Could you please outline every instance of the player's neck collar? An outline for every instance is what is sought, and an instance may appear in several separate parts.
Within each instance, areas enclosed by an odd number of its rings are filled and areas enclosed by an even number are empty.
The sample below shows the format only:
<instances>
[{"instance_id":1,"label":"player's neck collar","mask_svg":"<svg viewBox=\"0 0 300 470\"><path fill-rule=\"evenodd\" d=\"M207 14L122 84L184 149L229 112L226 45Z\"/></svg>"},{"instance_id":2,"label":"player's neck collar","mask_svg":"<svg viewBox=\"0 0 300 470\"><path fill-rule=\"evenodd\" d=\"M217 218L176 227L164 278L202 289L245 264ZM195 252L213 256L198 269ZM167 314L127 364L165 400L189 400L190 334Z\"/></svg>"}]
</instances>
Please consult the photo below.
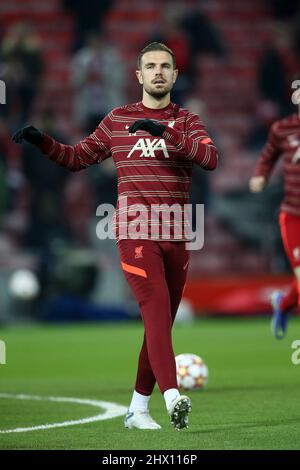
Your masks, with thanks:
<instances>
[{"instance_id":1,"label":"player's neck collar","mask_svg":"<svg viewBox=\"0 0 300 470\"><path fill-rule=\"evenodd\" d=\"M158 109L146 107L141 101L139 104L143 110L147 112L148 113L155 114L159 114L172 108L173 107L173 103L171 102L166 106L164 108L160 108Z\"/></svg>"}]
</instances>

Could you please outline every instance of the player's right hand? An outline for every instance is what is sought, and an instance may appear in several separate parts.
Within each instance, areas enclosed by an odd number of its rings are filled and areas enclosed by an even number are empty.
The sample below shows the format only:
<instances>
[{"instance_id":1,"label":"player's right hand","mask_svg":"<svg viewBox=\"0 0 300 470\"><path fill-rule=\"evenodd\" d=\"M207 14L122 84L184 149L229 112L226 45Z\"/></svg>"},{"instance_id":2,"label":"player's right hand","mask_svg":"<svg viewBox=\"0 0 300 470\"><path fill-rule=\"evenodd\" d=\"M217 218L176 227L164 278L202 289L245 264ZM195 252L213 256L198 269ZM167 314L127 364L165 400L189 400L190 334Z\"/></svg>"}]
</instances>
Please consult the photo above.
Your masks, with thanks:
<instances>
[{"instance_id":1,"label":"player's right hand","mask_svg":"<svg viewBox=\"0 0 300 470\"><path fill-rule=\"evenodd\" d=\"M256 193L260 192L265 188L266 182L266 178L263 176L255 176L251 178L249 182L249 188L251 192Z\"/></svg>"},{"instance_id":2,"label":"player's right hand","mask_svg":"<svg viewBox=\"0 0 300 470\"><path fill-rule=\"evenodd\" d=\"M13 135L12 140L17 143L21 143L24 140L32 144L37 145L41 144L43 140L43 134L37 129L33 126L31 124L20 129Z\"/></svg>"}]
</instances>

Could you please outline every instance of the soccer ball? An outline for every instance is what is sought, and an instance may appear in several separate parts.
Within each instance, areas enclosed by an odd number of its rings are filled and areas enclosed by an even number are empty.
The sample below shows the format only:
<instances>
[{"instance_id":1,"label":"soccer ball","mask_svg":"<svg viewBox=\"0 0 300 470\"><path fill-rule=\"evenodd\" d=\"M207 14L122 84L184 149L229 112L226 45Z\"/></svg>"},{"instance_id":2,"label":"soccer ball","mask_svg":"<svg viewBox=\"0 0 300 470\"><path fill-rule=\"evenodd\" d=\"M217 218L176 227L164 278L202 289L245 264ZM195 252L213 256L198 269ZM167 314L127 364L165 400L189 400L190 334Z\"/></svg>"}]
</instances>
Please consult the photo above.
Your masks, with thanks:
<instances>
[{"instance_id":1,"label":"soccer ball","mask_svg":"<svg viewBox=\"0 0 300 470\"><path fill-rule=\"evenodd\" d=\"M11 295L15 298L19 300L26 301L36 298L39 293L40 289L39 283L36 275L32 271L26 270L16 270L12 275L9 282L9 288Z\"/></svg>"},{"instance_id":2,"label":"soccer ball","mask_svg":"<svg viewBox=\"0 0 300 470\"><path fill-rule=\"evenodd\" d=\"M189 390L200 389L204 387L207 383L208 379L208 369L202 358L194 354L184 353L186 354L180 354L175 357L177 373L177 379L178 387L184 390Z\"/></svg>"}]
</instances>

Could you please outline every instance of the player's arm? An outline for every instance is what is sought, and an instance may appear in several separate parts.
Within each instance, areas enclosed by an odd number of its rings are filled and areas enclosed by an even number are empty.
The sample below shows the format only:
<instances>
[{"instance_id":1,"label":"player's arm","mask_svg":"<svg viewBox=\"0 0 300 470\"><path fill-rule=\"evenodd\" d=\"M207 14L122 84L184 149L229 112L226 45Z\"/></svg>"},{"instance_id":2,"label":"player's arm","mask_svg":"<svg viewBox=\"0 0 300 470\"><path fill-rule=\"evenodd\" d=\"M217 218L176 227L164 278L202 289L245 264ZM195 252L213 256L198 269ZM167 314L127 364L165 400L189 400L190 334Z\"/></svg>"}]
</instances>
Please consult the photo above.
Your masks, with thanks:
<instances>
[{"instance_id":1,"label":"player's arm","mask_svg":"<svg viewBox=\"0 0 300 470\"><path fill-rule=\"evenodd\" d=\"M249 188L251 192L256 193L261 192L265 187L268 181L274 167L280 155L280 151L279 138L277 135L278 129L278 124L276 121L272 126L269 132L268 139L265 145L262 150L255 168L254 176L249 180Z\"/></svg>"},{"instance_id":2,"label":"player's arm","mask_svg":"<svg viewBox=\"0 0 300 470\"><path fill-rule=\"evenodd\" d=\"M164 138L175 146L179 150L180 150L187 159L192 161L206 170L213 170L217 168L218 162L218 152L213 142L209 136L202 121L195 115L190 115L187 120L187 130L183 135L176 130L167 126L163 135Z\"/></svg>"},{"instance_id":3,"label":"player's arm","mask_svg":"<svg viewBox=\"0 0 300 470\"><path fill-rule=\"evenodd\" d=\"M40 131L32 126L27 126L21 129L14 134L13 139L16 143L20 143L24 140L38 147L41 152L60 165L72 171L78 171L94 164L99 163L111 155L110 149L111 135L111 124L110 115L108 115L101 122L94 132L74 146L62 144L58 142L53 138L47 134Z\"/></svg>"},{"instance_id":4,"label":"player's arm","mask_svg":"<svg viewBox=\"0 0 300 470\"><path fill-rule=\"evenodd\" d=\"M172 144L183 154L186 159L191 160L206 170L213 170L217 167L218 161L218 155L217 150L211 139L208 135L202 121L195 115L191 114L187 120L187 130L183 135L175 129L164 125L157 121L147 119L137 121L129 128L129 132L133 133L140 129L147 131L152 135L160 136Z\"/></svg>"}]
</instances>

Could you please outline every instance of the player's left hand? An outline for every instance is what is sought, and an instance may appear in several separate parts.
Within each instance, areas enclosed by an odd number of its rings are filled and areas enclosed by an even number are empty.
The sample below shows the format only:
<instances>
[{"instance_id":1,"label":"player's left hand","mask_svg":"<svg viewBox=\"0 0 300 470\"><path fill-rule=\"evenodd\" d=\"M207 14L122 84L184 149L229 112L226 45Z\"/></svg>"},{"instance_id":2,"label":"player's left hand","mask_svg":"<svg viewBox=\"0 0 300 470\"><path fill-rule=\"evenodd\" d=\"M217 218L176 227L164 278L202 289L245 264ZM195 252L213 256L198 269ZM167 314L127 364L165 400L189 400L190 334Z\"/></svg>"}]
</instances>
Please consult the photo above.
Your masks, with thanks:
<instances>
[{"instance_id":1,"label":"player's left hand","mask_svg":"<svg viewBox=\"0 0 300 470\"><path fill-rule=\"evenodd\" d=\"M138 130L143 130L150 133L153 136L159 136L161 137L164 131L166 126L162 124L158 121L150 119L144 119L142 120L138 120L133 123L129 128L129 133L133 134Z\"/></svg>"}]
</instances>

